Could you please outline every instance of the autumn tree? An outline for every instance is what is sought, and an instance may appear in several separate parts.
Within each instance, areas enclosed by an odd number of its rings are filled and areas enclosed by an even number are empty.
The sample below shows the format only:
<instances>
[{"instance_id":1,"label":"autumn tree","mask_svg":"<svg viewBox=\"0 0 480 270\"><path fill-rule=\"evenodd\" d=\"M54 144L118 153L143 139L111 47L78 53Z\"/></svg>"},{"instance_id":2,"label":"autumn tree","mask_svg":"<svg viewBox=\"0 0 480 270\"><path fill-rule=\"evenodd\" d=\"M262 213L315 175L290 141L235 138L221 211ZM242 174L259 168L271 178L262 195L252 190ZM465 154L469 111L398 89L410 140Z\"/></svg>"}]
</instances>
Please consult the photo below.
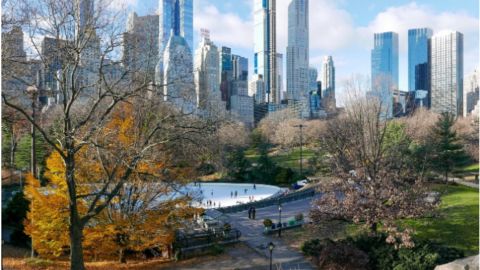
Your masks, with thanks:
<instances>
[{"instance_id":1,"label":"autumn tree","mask_svg":"<svg viewBox=\"0 0 480 270\"><path fill-rule=\"evenodd\" d=\"M197 141L201 144L201 138L192 130L182 134L176 131L175 125L198 125L198 119L185 121L168 116L169 108L163 108L162 113L165 118L154 141L163 142L151 146L155 151L146 153L145 158L137 164L128 180L119 189L104 209L89 220L84 229L83 246L86 254L93 258L117 254L121 263L126 261L125 250L140 252L150 248L157 248L171 250L175 232L196 210L191 205L193 197L184 195L171 196L194 177L198 154L186 141ZM139 141L138 136L143 136L142 130L149 126L153 112L140 112L132 103L124 103L113 111L111 117L96 138L95 144L85 146L76 154L76 177L79 215L87 216L95 201L103 201L111 191L104 188L106 182L115 181L115 177L121 177L128 169L129 149ZM67 235L69 225L68 196L68 188L65 182L66 167L60 154L53 152L47 160L47 169L44 173L49 185L42 187L30 176L27 189L27 197L31 202L31 208L28 214L26 231L32 237L35 250L45 257L56 257L68 251L70 244ZM177 148L178 144L188 148L188 156ZM157 104L160 108L166 105ZM177 135L177 139L170 138Z\"/></svg>"},{"instance_id":2,"label":"autumn tree","mask_svg":"<svg viewBox=\"0 0 480 270\"><path fill-rule=\"evenodd\" d=\"M324 195L314 203L311 213L312 218L317 221L332 219L346 220L365 225L374 233L378 232L380 222L383 229L391 233L389 239L390 243L399 241L401 245L412 245L407 231L396 232L395 221L399 218L414 217L422 215L434 207L423 200L425 191L416 171L408 160L410 141L402 125L384 119L385 113L382 104L375 99L370 98L366 99L358 97L348 103L345 109L345 114L328 121L325 133L321 143L330 156L329 160L336 176L337 180L323 187Z\"/></svg>"},{"instance_id":3,"label":"autumn tree","mask_svg":"<svg viewBox=\"0 0 480 270\"><path fill-rule=\"evenodd\" d=\"M464 148L467 153L472 161L479 162L479 119L478 115L469 115L471 116L457 118L457 119L453 127L457 133L461 143L464 145Z\"/></svg>"},{"instance_id":4,"label":"autumn tree","mask_svg":"<svg viewBox=\"0 0 480 270\"><path fill-rule=\"evenodd\" d=\"M30 57L36 59L48 74L40 85L34 81L36 76L11 76L23 85L23 91L2 91L3 106L7 106L19 112L35 129L41 135L52 150L59 155L64 167L63 182L66 189L68 235L71 269L85 270L82 240L85 236L84 229L90 225L93 219L111 204L127 182L134 176L142 162L147 162L152 154L163 153L167 144L172 148L172 142L179 150L176 156L170 156L172 164L176 164L176 170L183 171L188 163L181 159L190 154L194 140L185 136L203 132L209 124L202 122L186 121L193 116L171 110L161 111L162 107L156 101L163 100L163 92L153 92L162 85L154 85L147 74L143 76L131 76L137 71L125 67L116 57L122 44L122 30L118 23L123 14L112 9L112 1L106 0L95 1L95 9L79 10L85 7L77 1L63 0L5 1L9 14L1 17L16 25L21 26L30 44ZM127 145L119 145L119 141L111 141L105 137L114 131L105 129L119 105L126 103L134 104L133 113L142 117L135 129L135 141ZM25 89L33 84L35 92L44 97L58 96L58 109L57 122L52 126L43 126L39 118L33 118L29 110L31 102L25 102ZM90 193L84 193L79 174L82 163L78 161L81 153L87 153L93 162L101 165L84 171L92 174L96 170L102 173L91 178L95 180L97 188ZM46 237L41 241L49 241Z\"/></svg>"}]
</instances>

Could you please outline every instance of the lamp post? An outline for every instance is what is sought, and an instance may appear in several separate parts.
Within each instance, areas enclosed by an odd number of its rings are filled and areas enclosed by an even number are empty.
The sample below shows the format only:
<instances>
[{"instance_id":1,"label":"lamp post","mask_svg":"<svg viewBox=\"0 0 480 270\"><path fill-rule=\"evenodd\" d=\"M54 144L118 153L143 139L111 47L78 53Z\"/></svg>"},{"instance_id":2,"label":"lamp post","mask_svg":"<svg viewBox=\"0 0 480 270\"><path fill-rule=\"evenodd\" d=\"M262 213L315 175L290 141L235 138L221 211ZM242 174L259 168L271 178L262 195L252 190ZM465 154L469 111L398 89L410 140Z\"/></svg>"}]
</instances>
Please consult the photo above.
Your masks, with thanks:
<instances>
[{"instance_id":1,"label":"lamp post","mask_svg":"<svg viewBox=\"0 0 480 270\"><path fill-rule=\"evenodd\" d=\"M275 246L273 243L274 242L270 242L268 245L268 246L270 253L270 270L272 270L272 256L273 250Z\"/></svg>"},{"instance_id":2,"label":"lamp post","mask_svg":"<svg viewBox=\"0 0 480 270\"><path fill-rule=\"evenodd\" d=\"M31 173L35 178L37 177L36 154L36 150L35 139L36 133L34 124L32 122L31 127L31 160L30 169ZM31 96L32 100L32 106L31 104L32 114L31 116L34 123L36 120L36 111L35 113L36 105L36 100L38 96L38 88L34 85L27 87L27 93Z\"/></svg>"},{"instance_id":3,"label":"lamp post","mask_svg":"<svg viewBox=\"0 0 480 270\"><path fill-rule=\"evenodd\" d=\"M35 127L33 123L36 121L36 115L35 111L36 107L36 101L38 94L38 88L34 85L27 87L27 93L31 96L32 100L32 113L31 118L32 116L31 133L31 160L30 169L32 176L36 178L37 176L36 158L35 131ZM33 237L31 239L31 257L33 258L35 255Z\"/></svg>"},{"instance_id":4,"label":"lamp post","mask_svg":"<svg viewBox=\"0 0 480 270\"><path fill-rule=\"evenodd\" d=\"M303 178L303 148L302 150L303 142L303 128L306 127L305 125L301 124L300 125L296 125L293 127L296 127L300 129L300 174Z\"/></svg>"},{"instance_id":5,"label":"lamp post","mask_svg":"<svg viewBox=\"0 0 480 270\"><path fill-rule=\"evenodd\" d=\"M278 232L278 237L281 237L282 223L281 219L282 207L281 203L279 202L278 206L279 214L279 224L280 224Z\"/></svg>"}]
</instances>

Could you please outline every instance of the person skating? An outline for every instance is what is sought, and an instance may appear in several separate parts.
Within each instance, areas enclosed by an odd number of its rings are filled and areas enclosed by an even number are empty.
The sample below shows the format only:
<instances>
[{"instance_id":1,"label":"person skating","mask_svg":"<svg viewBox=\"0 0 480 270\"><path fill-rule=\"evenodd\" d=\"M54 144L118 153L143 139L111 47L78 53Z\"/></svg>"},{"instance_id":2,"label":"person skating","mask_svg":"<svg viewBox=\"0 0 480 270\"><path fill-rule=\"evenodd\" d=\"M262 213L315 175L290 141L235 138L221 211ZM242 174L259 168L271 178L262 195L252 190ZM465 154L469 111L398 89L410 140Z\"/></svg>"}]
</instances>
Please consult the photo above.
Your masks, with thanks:
<instances>
[{"instance_id":1,"label":"person skating","mask_svg":"<svg viewBox=\"0 0 480 270\"><path fill-rule=\"evenodd\" d=\"M252 219L254 219L255 221L256 211L255 206L254 208L253 206L252 213Z\"/></svg>"}]
</instances>

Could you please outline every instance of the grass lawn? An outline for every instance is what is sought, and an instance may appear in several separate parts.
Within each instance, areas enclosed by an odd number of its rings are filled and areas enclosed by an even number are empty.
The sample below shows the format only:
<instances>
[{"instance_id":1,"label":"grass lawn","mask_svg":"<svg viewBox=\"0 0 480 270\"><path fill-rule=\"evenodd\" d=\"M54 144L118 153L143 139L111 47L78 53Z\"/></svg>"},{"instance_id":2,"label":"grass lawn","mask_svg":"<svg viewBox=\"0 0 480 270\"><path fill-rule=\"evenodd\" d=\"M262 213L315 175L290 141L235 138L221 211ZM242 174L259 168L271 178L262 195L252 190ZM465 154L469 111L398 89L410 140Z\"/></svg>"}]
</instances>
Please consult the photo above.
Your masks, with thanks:
<instances>
[{"instance_id":1,"label":"grass lawn","mask_svg":"<svg viewBox=\"0 0 480 270\"><path fill-rule=\"evenodd\" d=\"M300 148L295 148L286 152L274 153L269 153L269 155L273 160L276 163L280 166L286 168L290 168L299 172L300 168ZM245 157L252 162L256 162L259 157L259 153L254 149L249 149L245 151ZM307 160L314 156L314 151L310 149L304 147L302 155L303 159L304 169L307 165Z\"/></svg>"},{"instance_id":2,"label":"grass lawn","mask_svg":"<svg viewBox=\"0 0 480 270\"><path fill-rule=\"evenodd\" d=\"M439 242L445 245L463 250L466 255L471 255L478 254L479 250L479 191L473 188L457 185L438 185L433 188L441 193L441 204L437 217L420 219L408 221L405 223L414 228L416 235L420 238L434 240Z\"/></svg>"},{"instance_id":3,"label":"grass lawn","mask_svg":"<svg viewBox=\"0 0 480 270\"><path fill-rule=\"evenodd\" d=\"M474 163L474 164L469 165L465 167L461 170L464 173L478 173L479 171L479 165L478 163Z\"/></svg>"},{"instance_id":4,"label":"grass lawn","mask_svg":"<svg viewBox=\"0 0 480 270\"><path fill-rule=\"evenodd\" d=\"M442 201L437 213L437 217L403 221L400 223L414 229L415 233L418 238L436 241L446 246L457 248L463 250L466 256L478 254L479 250L479 191L475 189L459 185L434 185L433 189L440 192ZM328 238L333 239L341 239L350 236L354 236L365 232L363 227L344 222L332 221L326 221L318 227L306 227L285 231L283 240L288 245L299 250L301 245L304 241L317 238L322 239Z\"/></svg>"}]
</instances>

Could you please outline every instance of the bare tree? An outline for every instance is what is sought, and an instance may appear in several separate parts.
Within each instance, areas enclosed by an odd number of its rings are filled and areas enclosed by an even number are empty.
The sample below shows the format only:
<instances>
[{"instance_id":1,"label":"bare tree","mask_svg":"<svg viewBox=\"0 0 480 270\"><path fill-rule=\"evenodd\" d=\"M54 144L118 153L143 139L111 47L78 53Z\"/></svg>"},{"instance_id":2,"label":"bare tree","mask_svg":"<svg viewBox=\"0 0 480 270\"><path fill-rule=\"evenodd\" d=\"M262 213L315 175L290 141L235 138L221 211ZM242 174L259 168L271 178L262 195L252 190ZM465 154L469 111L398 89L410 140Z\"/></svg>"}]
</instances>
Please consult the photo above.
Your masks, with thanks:
<instances>
[{"instance_id":1,"label":"bare tree","mask_svg":"<svg viewBox=\"0 0 480 270\"><path fill-rule=\"evenodd\" d=\"M423 185L408 159L408 147L411 141L406 135L402 126L384 119L385 112L381 102L374 98L363 98L357 97L347 104L345 114L341 115L335 119L328 121L324 137L321 142L324 149L329 153L332 164L338 179L329 185L324 187L325 194L318 200L314 204L311 215L314 220L331 219L341 219L366 224L373 232L377 232L378 225L381 221L385 228L392 232L389 241L408 245L412 244L407 234L396 234L394 221L399 218L420 216L433 207L422 199L425 197Z\"/></svg>"},{"instance_id":2,"label":"bare tree","mask_svg":"<svg viewBox=\"0 0 480 270\"><path fill-rule=\"evenodd\" d=\"M31 116L29 109L22 100L25 93L14 93L2 91L3 104L19 112L42 135L45 140L61 157L65 167L65 182L68 188L70 253L71 269L85 269L82 244L83 230L90 220L104 210L136 172L140 164L158 151L160 146L176 141L176 146L185 154L172 157L176 161L189 152L192 139L184 135L202 132L208 123L194 124L180 120L194 117L170 110L163 113L153 113L152 106L157 104L145 102L145 97L151 96L152 84L147 75L142 78L129 76L136 71L123 68L119 61L114 60L122 44L122 26L117 23L121 20L122 13L111 9L112 2L107 0L95 1L95 10L90 5L91 1L45 0L33 1L15 1L8 18L18 16L18 20L10 20L22 27L27 33L31 56L41 63L42 83L38 86L40 96L51 97L58 97L59 107L56 124L51 129L41 124L40 120ZM127 146L119 147L108 147L111 142L105 136L106 128L118 106L125 103L134 104L136 113L143 113L147 120L146 124L136 129L139 133L135 141ZM77 156L86 149L94 149L98 152L96 162L100 162L103 172L102 177L97 180L99 188L91 194L79 194L79 184L77 180ZM78 207L85 197L89 198L86 212L82 214ZM179 133L164 132L165 121L176 123L169 125ZM34 80L26 80L21 76L14 77L26 86L34 84ZM154 94L152 99L159 98Z\"/></svg>"}]
</instances>

